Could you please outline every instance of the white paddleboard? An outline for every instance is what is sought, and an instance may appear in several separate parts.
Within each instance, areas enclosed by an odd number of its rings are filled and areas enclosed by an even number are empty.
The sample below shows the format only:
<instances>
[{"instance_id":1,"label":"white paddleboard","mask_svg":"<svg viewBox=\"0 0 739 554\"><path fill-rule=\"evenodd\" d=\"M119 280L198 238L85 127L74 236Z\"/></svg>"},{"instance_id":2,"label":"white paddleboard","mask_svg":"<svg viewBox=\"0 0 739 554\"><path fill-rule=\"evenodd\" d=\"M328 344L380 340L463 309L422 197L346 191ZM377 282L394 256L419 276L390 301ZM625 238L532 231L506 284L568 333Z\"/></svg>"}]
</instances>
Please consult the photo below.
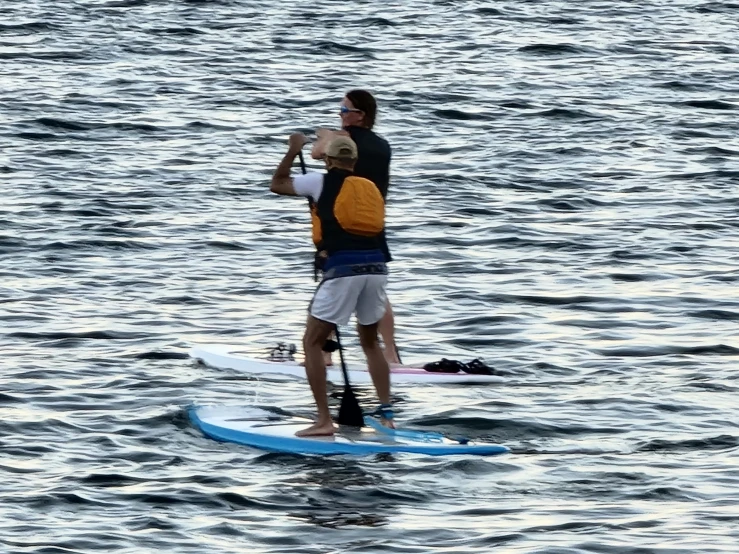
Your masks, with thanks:
<instances>
[{"instance_id":1,"label":"white paddleboard","mask_svg":"<svg viewBox=\"0 0 739 554\"><path fill-rule=\"evenodd\" d=\"M299 454L328 455L344 454L355 455L366 455L384 453L415 453L435 456L471 454L476 455L494 455L509 452L508 448L499 444L474 442L463 439L454 440L437 433L419 431L386 429L373 420L365 419L372 426L361 428L339 428L334 436L314 437L296 437L295 432L312 424L311 420L296 417L281 419L262 410L251 408L222 406L224 407L194 407L189 410L189 416L194 425L207 436L216 440L236 443L269 451Z\"/></svg>"},{"instance_id":2,"label":"white paddleboard","mask_svg":"<svg viewBox=\"0 0 739 554\"><path fill-rule=\"evenodd\" d=\"M255 359L240 351L240 347L220 344L204 344L195 346L190 350L190 356L206 365L221 369L231 369L257 375L263 374L286 375L305 379L305 368L295 361L279 362ZM395 366L391 368L391 380L393 384L402 383L468 384L504 383L504 378L496 375L476 375L463 372L453 373L440 373L427 371L420 367ZM366 366L348 365L349 378L352 384L372 384L371 377ZM344 382L340 364L327 368L327 379L334 383Z\"/></svg>"}]
</instances>

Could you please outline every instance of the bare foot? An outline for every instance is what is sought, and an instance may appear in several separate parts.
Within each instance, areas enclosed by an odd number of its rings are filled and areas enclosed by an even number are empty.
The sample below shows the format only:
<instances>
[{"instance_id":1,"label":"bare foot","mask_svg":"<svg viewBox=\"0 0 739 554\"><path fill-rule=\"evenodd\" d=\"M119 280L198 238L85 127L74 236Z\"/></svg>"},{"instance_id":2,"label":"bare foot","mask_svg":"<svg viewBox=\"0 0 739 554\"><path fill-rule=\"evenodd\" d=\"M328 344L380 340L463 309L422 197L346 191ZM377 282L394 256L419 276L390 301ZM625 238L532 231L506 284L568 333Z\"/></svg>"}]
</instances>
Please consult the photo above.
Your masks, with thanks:
<instances>
[{"instance_id":1,"label":"bare foot","mask_svg":"<svg viewBox=\"0 0 739 554\"><path fill-rule=\"evenodd\" d=\"M380 421L382 425L391 429L395 429L395 426L393 420L382 418L381 417Z\"/></svg>"},{"instance_id":2,"label":"bare foot","mask_svg":"<svg viewBox=\"0 0 739 554\"><path fill-rule=\"evenodd\" d=\"M383 352L386 360L388 364L395 365L400 365L401 363L398 357L395 349L390 349L386 348Z\"/></svg>"},{"instance_id":3,"label":"bare foot","mask_svg":"<svg viewBox=\"0 0 739 554\"><path fill-rule=\"evenodd\" d=\"M335 428L332 422L324 423L318 423L318 422L305 429L299 431L294 434L299 437L322 436L332 436L335 432Z\"/></svg>"}]
</instances>

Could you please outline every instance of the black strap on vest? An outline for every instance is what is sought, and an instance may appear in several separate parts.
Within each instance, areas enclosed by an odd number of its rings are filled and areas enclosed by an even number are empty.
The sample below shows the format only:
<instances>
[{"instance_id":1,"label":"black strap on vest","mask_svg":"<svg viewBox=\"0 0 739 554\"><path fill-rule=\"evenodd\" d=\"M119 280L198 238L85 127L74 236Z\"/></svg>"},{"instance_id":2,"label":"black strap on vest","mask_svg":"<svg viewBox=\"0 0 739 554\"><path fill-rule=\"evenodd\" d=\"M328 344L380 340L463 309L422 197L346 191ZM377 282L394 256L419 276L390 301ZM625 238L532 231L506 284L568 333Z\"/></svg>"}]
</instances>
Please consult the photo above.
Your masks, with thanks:
<instances>
[{"instance_id":1,"label":"black strap on vest","mask_svg":"<svg viewBox=\"0 0 739 554\"><path fill-rule=\"evenodd\" d=\"M323 271L326 260L327 259L325 251L321 250L319 244L314 255L313 267L314 273L314 280L315 282L319 281L319 273Z\"/></svg>"}]
</instances>

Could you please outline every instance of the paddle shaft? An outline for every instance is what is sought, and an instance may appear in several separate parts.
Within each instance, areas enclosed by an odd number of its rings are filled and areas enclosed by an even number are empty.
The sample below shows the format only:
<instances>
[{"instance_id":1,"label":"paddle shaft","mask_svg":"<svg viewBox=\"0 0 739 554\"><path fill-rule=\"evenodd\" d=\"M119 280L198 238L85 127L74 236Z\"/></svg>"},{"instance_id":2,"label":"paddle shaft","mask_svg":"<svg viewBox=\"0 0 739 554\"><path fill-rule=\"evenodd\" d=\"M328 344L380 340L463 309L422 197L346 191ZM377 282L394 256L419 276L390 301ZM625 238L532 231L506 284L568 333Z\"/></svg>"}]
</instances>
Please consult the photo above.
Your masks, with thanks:
<instances>
[{"instance_id":1,"label":"paddle shaft","mask_svg":"<svg viewBox=\"0 0 739 554\"><path fill-rule=\"evenodd\" d=\"M364 416L358 401L350 383L339 332L338 325L334 326L339 353L345 385L339 409L337 421L341 425L347 425L361 428L364 424Z\"/></svg>"},{"instance_id":2,"label":"paddle shaft","mask_svg":"<svg viewBox=\"0 0 739 554\"><path fill-rule=\"evenodd\" d=\"M351 387L350 383L347 369L344 357L343 348L341 343L339 330L337 325L335 325L335 331L336 339L338 346L343 375L346 387Z\"/></svg>"}]
</instances>

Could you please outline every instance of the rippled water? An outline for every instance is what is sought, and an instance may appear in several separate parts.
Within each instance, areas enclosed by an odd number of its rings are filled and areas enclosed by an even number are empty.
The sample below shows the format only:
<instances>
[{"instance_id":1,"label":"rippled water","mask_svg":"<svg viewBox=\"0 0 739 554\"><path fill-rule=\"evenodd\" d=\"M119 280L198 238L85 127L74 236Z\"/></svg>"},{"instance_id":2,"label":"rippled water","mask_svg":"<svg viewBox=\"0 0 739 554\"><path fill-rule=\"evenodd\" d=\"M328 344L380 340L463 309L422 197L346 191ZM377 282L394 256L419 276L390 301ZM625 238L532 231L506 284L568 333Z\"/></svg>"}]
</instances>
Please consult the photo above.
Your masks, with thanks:
<instances>
[{"instance_id":1,"label":"rippled water","mask_svg":"<svg viewBox=\"0 0 739 554\"><path fill-rule=\"evenodd\" d=\"M659 553L736 552L739 544L739 403L737 399L739 247L739 3L672 0L641 2L324 2L7 0L0 5L0 352L0 551L12 553L165 552L364 553ZM191 403L258 404L306 414L313 408L306 383L265 381L197 365L187 358L188 347L199 342L237 343L260 353L279 340L298 341L312 287L308 222L304 202L270 195L267 184L291 131L338 125L337 106L343 92L358 85L375 91L382 109L378 129L395 147L388 223L395 260L390 284L402 353L411 361L482 356L508 376L507 384L485 387L395 387L401 421L409 425L505 443L513 453L492 459L400 457L316 459L275 455L207 440L190 426L183 411Z\"/></svg>"}]
</instances>

